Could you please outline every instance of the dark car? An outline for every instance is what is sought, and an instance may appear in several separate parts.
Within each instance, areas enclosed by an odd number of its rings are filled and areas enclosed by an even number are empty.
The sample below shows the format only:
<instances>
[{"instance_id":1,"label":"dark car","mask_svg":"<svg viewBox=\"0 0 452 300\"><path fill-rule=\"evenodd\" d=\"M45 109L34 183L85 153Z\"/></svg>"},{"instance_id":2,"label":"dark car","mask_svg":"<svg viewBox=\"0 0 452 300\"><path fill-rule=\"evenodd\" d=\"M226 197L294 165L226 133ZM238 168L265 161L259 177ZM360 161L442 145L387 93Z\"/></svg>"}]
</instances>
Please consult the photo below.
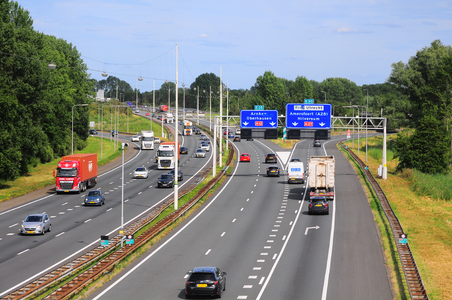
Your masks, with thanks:
<instances>
[{"instance_id":1,"label":"dark car","mask_svg":"<svg viewBox=\"0 0 452 300\"><path fill-rule=\"evenodd\" d=\"M240 136L235 136L233 140L235 142L240 142L241 140Z\"/></svg>"},{"instance_id":2,"label":"dark car","mask_svg":"<svg viewBox=\"0 0 452 300\"><path fill-rule=\"evenodd\" d=\"M90 129L89 132L89 134L93 135L97 135L98 133L96 129Z\"/></svg>"},{"instance_id":3,"label":"dark car","mask_svg":"<svg viewBox=\"0 0 452 300\"><path fill-rule=\"evenodd\" d=\"M292 162L300 162L302 161L298 158L293 158L289 161Z\"/></svg>"},{"instance_id":4,"label":"dark car","mask_svg":"<svg viewBox=\"0 0 452 300\"><path fill-rule=\"evenodd\" d=\"M183 179L183 174L181 170L180 169L179 167L178 172L178 181L182 181ZM171 170L169 174L172 174L170 175L174 176L175 172L174 168L173 170Z\"/></svg>"},{"instance_id":5,"label":"dark car","mask_svg":"<svg viewBox=\"0 0 452 300\"><path fill-rule=\"evenodd\" d=\"M329 208L328 203L325 197L321 196L317 196L315 197L311 197L310 201L309 202L309 208L308 212L309 214L320 213L329 215Z\"/></svg>"},{"instance_id":6,"label":"dark car","mask_svg":"<svg viewBox=\"0 0 452 300\"><path fill-rule=\"evenodd\" d=\"M84 201L84 205L86 206L91 205L95 205L100 206L105 204L105 198L101 190L96 190L94 191L89 191Z\"/></svg>"},{"instance_id":7,"label":"dark car","mask_svg":"<svg viewBox=\"0 0 452 300\"><path fill-rule=\"evenodd\" d=\"M187 273L189 277L186 282L185 289L186 294L186 298L190 298L196 295L203 295L216 297L221 298L221 294L226 288L226 277L227 273L222 271L217 267L196 267L191 271Z\"/></svg>"},{"instance_id":8,"label":"dark car","mask_svg":"<svg viewBox=\"0 0 452 300\"><path fill-rule=\"evenodd\" d=\"M270 165L267 169L267 176L275 176L280 177L280 170L278 166L276 165Z\"/></svg>"},{"instance_id":9,"label":"dark car","mask_svg":"<svg viewBox=\"0 0 452 300\"><path fill-rule=\"evenodd\" d=\"M228 137L229 138L234 138L234 134L231 132L229 132Z\"/></svg>"},{"instance_id":10,"label":"dark car","mask_svg":"<svg viewBox=\"0 0 452 300\"><path fill-rule=\"evenodd\" d=\"M314 140L313 145L315 147L321 147L321 143L320 140Z\"/></svg>"},{"instance_id":11,"label":"dark car","mask_svg":"<svg viewBox=\"0 0 452 300\"><path fill-rule=\"evenodd\" d=\"M276 154L272 153L268 153L270 154L267 154L265 159L265 163L277 163L277 159Z\"/></svg>"},{"instance_id":12,"label":"dark car","mask_svg":"<svg viewBox=\"0 0 452 300\"><path fill-rule=\"evenodd\" d=\"M174 178L172 174L162 174L158 179L158 187L174 187Z\"/></svg>"},{"instance_id":13,"label":"dark car","mask_svg":"<svg viewBox=\"0 0 452 300\"><path fill-rule=\"evenodd\" d=\"M118 132L116 130L112 130L111 132L112 136L118 135Z\"/></svg>"},{"instance_id":14,"label":"dark car","mask_svg":"<svg viewBox=\"0 0 452 300\"><path fill-rule=\"evenodd\" d=\"M180 154L188 154L188 148L184 146L180 147Z\"/></svg>"}]
</instances>

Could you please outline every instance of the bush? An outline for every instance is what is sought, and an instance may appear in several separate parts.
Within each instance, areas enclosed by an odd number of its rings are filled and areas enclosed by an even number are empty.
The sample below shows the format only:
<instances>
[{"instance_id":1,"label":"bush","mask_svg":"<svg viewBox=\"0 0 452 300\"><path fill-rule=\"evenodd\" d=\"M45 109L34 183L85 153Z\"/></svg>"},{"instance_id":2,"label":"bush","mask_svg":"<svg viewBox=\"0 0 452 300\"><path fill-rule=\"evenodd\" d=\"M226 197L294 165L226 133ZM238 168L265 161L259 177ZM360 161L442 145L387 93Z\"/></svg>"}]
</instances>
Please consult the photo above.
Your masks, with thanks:
<instances>
[{"instance_id":1,"label":"bush","mask_svg":"<svg viewBox=\"0 0 452 300\"><path fill-rule=\"evenodd\" d=\"M416 170L413 173L411 182L413 190L419 195L431 197L432 199L445 200L452 200L452 174L446 174L448 175L440 174L434 174L434 175L422 173Z\"/></svg>"}]
</instances>

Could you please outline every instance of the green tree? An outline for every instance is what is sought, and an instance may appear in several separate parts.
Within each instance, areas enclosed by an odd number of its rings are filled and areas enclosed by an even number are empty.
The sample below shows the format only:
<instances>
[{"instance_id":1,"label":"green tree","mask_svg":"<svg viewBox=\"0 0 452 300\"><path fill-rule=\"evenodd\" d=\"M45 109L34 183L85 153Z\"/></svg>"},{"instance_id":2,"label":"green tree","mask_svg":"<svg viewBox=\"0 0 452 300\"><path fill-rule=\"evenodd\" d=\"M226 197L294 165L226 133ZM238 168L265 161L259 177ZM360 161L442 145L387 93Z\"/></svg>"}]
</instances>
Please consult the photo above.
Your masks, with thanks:
<instances>
[{"instance_id":1,"label":"green tree","mask_svg":"<svg viewBox=\"0 0 452 300\"><path fill-rule=\"evenodd\" d=\"M295 81L291 86L289 90L291 98L292 99L296 99L297 103L303 103L304 99L309 99L313 98L314 94L313 93L313 88L311 84L307 79L306 77L302 76L298 76L295 80Z\"/></svg>"},{"instance_id":2,"label":"green tree","mask_svg":"<svg viewBox=\"0 0 452 300\"><path fill-rule=\"evenodd\" d=\"M273 72L266 71L263 76L258 77L254 86L256 90L256 94L252 105L264 105L265 109L272 109L277 110L280 112L285 112L285 106L287 102L284 86L282 81L275 76Z\"/></svg>"}]
</instances>

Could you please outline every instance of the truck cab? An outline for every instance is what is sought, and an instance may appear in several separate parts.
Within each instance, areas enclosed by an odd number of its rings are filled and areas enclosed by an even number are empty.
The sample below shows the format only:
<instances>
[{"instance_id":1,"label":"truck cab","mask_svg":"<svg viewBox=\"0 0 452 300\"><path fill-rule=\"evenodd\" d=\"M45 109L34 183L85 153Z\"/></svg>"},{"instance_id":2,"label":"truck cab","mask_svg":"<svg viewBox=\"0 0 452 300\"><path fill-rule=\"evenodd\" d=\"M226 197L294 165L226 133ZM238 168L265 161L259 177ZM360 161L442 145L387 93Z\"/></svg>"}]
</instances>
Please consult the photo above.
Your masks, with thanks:
<instances>
[{"instance_id":1,"label":"truck cab","mask_svg":"<svg viewBox=\"0 0 452 300\"><path fill-rule=\"evenodd\" d=\"M179 147L176 151L175 142L164 142L159 145L159 148L156 156L157 168L160 169L173 169L175 168L176 158L177 156L177 160L179 160L180 154Z\"/></svg>"}]
</instances>

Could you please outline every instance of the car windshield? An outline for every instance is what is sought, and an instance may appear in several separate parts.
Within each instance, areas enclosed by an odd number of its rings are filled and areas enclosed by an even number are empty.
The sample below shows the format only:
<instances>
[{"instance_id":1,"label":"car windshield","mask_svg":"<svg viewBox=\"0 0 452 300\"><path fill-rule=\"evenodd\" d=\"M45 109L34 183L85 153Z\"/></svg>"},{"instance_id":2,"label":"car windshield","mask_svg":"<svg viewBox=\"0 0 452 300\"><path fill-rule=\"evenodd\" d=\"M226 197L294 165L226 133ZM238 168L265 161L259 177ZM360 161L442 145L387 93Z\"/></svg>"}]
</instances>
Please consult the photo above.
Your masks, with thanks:
<instances>
[{"instance_id":1,"label":"car windshield","mask_svg":"<svg viewBox=\"0 0 452 300\"><path fill-rule=\"evenodd\" d=\"M266 156L270 159L273 159L274 157L274 155L273 154L269 154Z\"/></svg>"},{"instance_id":2,"label":"car windshield","mask_svg":"<svg viewBox=\"0 0 452 300\"><path fill-rule=\"evenodd\" d=\"M28 216L25 221L26 222L42 222L42 216Z\"/></svg>"},{"instance_id":3,"label":"car windshield","mask_svg":"<svg viewBox=\"0 0 452 300\"><path fill-rule=\"evenodd\" d=\"M137 172L143 172L147 170L143 167L139 167L137 168L136 169Z\"/></svg>"},{"instance_id":4,"label":"car windshield","mask_svg":"<svg viewBox=\"0 0 452 300\"><path fill-rule=\"evenodd\" d=\"M278 168L279 167L271 166L268 168L271 170L277 170Z\"/></svg>"},{"instance_id":5,"label":"car windshield","mask_svg":"<svg viewBox=\"0 0 452 300\"><path fill-rule=\"evenodd\" d=\"M204 152L206 151L202 149L198 149L197 152L205 153Z\"/></svg>"},{"instance_id":6,"label":"car windshield","mask_svg":"<svg viewBox=\"0 0 452 300\"><path fill-rule=\"evenodd\" d=\"M215 277L213 273L195 273L191 274L189 281L215 281Z\"/></svg>"},{"instance_id":7,"label":"car windshield","mask_svg":"<svg viewBox=\"0 0 452 300\"><path fill-rule=\"evenodd\" d=\"M325 198L311 198L311 202L324 202L325 200Z\"/></svg>"},{"instance_id":8,"label":"car windshield","mask_svg":"<svg viewBox=\"0 0 452 300\"><path fill-rule=\"evenodd\" d=\"M136 135L134 136L133 137L133 138L137 138L140 137Z\"/></svg>"},{"instance_id":9,"label":"car windshield","mask_svg":"<svg viewBox=\"0 0 452 300\"><path fill-rule=\"evenodd\" d=\"M242 154L243 157L248 157L250 155L246 154Z\"/></svg>"},{"instance_id":10,"label":"car windshield","mask_svg":"<svg viewBox=\"0 0 452 300\"><path fill-rule=\"evenodd\" d=\"M67 169L69 170L63 169L57 169L57 177L76 177L77 175L77 170L75 169Z\"/></svg>"},{"instance_id":11,"label":"car windshield","mask_svg":"<svg viewBox=\"0 0 452 300\"><path fill-rule=\"evenodd\" d=\"M300 159L296 158L294 158L290 160L292 161L290 162L300 162Z\"/></svg>"},{"instance_id":12,"label":"car windshield","mask_svg":"<svg viewBox=\"0 0 452 300\"><path fill-rule=\"evenodd\" d=\"M172 157L174 156L173 151L161 150L162 151L157 151L157 155L160 157Z\"/></svg>"},{"instance_id":13,"label":"car windshield","mask_svg":"<svg viewBox=\"0 0 452 300\"><path fill-rule=\"evenodd\" d=\"M154 137L143 137L143 141L153 141L154 139Z\"/></svg>"},{"instance_id":14,"label":"car windshield","mask_svg":"<svg viewBox=\"0 0 452 300\"><path fill-rule=\"evenodd\" d=\"M170 174L164 174L159 178L164 179L172 179L173 176Z\"/></svg>"},{"instance_id":15,"label":"car windshield","mask_svg":"<svg viewBox=\"0 0 452 300\"><path fill-rule=\"evenodd\" d=\"M100 191L90 191L88 194L88 196L100 196Z\"/></svg>"}]
</instances>

